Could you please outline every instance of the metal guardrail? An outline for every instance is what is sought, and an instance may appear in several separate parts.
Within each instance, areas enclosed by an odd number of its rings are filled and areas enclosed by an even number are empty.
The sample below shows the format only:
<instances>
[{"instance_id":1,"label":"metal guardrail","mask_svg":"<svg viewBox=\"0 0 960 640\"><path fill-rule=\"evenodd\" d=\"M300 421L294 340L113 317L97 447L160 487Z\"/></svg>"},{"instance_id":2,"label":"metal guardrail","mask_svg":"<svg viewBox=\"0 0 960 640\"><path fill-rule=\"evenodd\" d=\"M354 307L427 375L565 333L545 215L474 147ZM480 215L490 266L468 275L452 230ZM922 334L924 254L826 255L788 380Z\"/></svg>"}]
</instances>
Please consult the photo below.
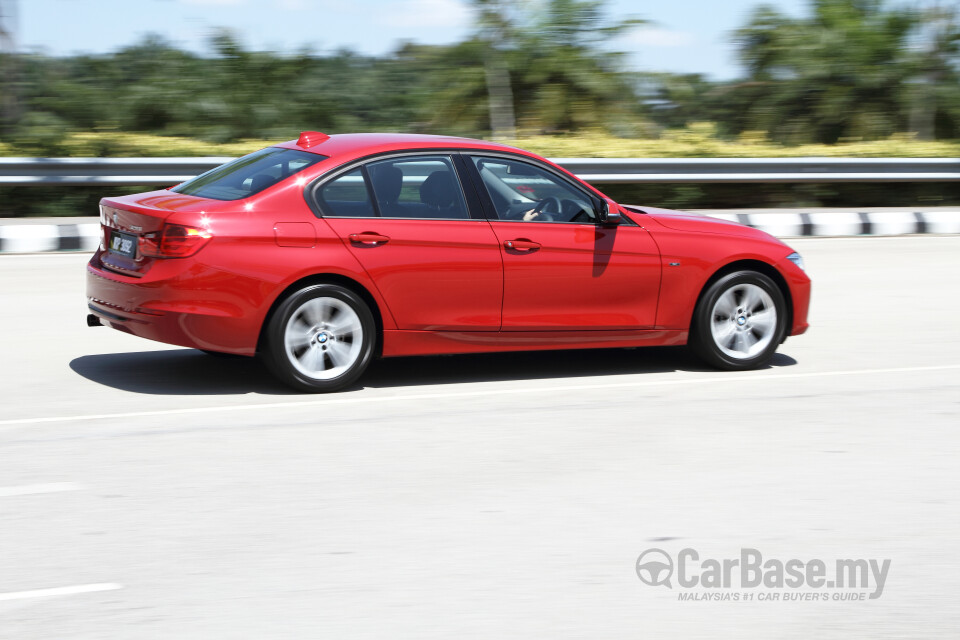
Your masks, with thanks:
<instances>
[{"instance_id":1,"label":"metal guardrail","mask_svg":"<svg viewBox=\"0 0 960 640\"><path fill-rule=\"evenodd\" d=\"M194 158L0 158L0 186L36 186L169 185L177 184L234 159L229 157L198 157Z\"/></svg>"},{"instance_id":2,"label":"metal guardrail","mask_svg":"<svg viewBox=\"0 0 960 640\"><path fill-rule=\"evenodd\" d=\"M935 182L960 181L960 158L777 158L755 159L733 158L634 158L622 159L558 158L552 160L590 183L760 183L893 182ZM179 183L232 159L223 157L199 157L195 158L0 158L0 186L166 185Z\"/></svg>"},{"instance_id":3,"label":"metal guardrail","mask_svg":"<svg viewBox=\"0 0 960 640\"><path fill-rule=\"evenodd\" d=\"M932 182L960 180L960 159L954 158L728 158L707 158L591 159L561 158L552 160L585 181L593 183L763 183L886 182Z\"/></svg>"}]
</instances>

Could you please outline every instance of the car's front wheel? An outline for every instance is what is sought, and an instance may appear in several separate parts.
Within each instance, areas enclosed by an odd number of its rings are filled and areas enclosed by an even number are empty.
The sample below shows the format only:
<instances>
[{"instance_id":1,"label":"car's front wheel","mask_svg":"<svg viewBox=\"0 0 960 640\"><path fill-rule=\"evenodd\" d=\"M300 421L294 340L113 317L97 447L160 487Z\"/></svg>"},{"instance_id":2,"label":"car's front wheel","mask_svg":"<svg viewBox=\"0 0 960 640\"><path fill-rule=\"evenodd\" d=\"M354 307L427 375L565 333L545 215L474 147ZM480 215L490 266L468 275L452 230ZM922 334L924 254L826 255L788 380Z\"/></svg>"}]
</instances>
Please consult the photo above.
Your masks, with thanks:
<instances>
[{"instance_id":1,"label":"car's front wheel","mask_svg":"<svg viewBox=\"0 0 960 640\"><path fill-rule=\"evenodd\" d=\"M318 284L305 287L288 296L278 307L265 328L263 358L269 369L283 382L296 389L309 392L327 392L340 390L356 381L362 374L373 357L376 327L372 313L364 301L349 289L330 284Z\"/></svg>"},{"instance_id":2,"label":"car's front wheel","mask_svg":"<svg viewBox=\"0 0 960 640\"><path fill-rule=\"evenodd\" d=\"M699 301L694 314L689 345L704 361L719 368L730 370L745 370L759 367L768 363L783 339L786 328L786 306L783 295L778 286L766 275L752 271L740 271L726 275L711 284Z\"/></svg>"}]
</instances>

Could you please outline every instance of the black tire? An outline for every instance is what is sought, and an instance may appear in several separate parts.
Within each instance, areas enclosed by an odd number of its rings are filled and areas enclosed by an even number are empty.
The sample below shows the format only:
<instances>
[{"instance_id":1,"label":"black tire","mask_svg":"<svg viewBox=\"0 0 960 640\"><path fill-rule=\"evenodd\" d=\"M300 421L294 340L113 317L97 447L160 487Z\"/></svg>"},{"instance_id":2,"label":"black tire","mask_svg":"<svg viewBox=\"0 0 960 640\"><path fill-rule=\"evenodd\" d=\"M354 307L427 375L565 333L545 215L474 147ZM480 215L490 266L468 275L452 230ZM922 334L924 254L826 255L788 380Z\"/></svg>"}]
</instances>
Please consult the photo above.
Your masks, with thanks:
<instances>
[{"instance_id":1,"label":"black tire","mask_svg":"<svg viewBox=\"0 0 960 640\"><path fill-rule=\"evenodd\" d=\"M724 276L711 284L702 295L695 310L690 333L689 344L694 353L708 364L724 370L746 370L758 368L768 364L786 334L787 309L783 294L773 280L764 274L753 271L738 271ZM730 307L727 303L739 300L733 307L733 316L724 311ZM771 323L767 314L770 306L775 314L775 322ZM751 321L754 317L763 319L762 323ZM755 343L747 348L746 343L755 339ZM718 326L719 336L714 334L714 326ZM749 302L754 299L759 300L755 306ZM724 331L732 336L729 342ZM718 304L722 297L725 303ZM729 319L730 327L725 326ZM752 297L747 300L748 292Z\"/></svg>"},{"instance_id":2,"label":"black tire","mask_svg":"<svg viewBox=\"0 0 960 640\"><path fill-rule=\"evenodd\" d=\"M367 368L373 357L376 340L376 325L372 312L364 301L351 290L332 284L317 284L305 287L287 296L277 308L266 325L261 356L268 369L282 382L297 390L315 393L338 391L356 382ZM360 327L350 333L336 334L337 317ZM334 358L335 346L338 355L343 348L352 355L341 367ZM322 317L315 323L308 322L328 308L332 310L329 325ZM298 340L287 343L286 339L288 324ZM322 311L311 318L311 311ZM312 368L307 364L318 364Z\"/></svg>"}]
</instances>

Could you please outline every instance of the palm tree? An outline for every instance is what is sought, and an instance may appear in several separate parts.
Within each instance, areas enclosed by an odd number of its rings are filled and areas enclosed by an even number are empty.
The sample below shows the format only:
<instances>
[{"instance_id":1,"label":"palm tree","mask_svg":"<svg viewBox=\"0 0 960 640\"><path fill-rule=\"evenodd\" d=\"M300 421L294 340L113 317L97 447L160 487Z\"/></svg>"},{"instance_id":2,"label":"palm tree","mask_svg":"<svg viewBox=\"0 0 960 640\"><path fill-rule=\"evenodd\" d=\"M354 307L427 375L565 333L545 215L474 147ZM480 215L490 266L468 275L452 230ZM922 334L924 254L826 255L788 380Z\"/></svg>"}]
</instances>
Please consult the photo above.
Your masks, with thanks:
<instances>
[{"instance_id":1,"label":"palm tree","mask_svg":"<svg viewBox=\"0 0 960 640\"><path fill-rule=\"evenodd\" d=\"M748 106L747 127L770 131L773 137L785 142L814 142L834 143L843 138L880 138L905 129L907 97L904 89L911 73L907 52L918 22L916 13L905 9L886 9L882 0L814 0L812 18L791 19L770 8L760 8L747 26L736 32L741 60L749 73L744 88L752 92L754 99Z\"/></svg>"},{"instance_id":2,"label":"palm tree","mask_svg":"<svg viewBox=\"0 0 960 640\"><path fill-rule=\"evenodd\" d=\"M484 45L483 64L489 101L490 128L493 139L511 139L516 137L515 115L510 72L504 58L506 49L510 47L515 38L515 27L510 15L510 4L502 0L472 0L477 14L477 30L476 39Z\"/></svg>"},{"instance_id":3,"label":"palm tree","mask_svg":"<svg viewBox=\"0 0 960 640\"><path fill-rule=\"evenodd\" d=\"M11 131L19 115L19 108L17 96L16 42L15 35L16 9L16 0L0 0L0 131L6 134Z\"/></svg>"}]
</instances>

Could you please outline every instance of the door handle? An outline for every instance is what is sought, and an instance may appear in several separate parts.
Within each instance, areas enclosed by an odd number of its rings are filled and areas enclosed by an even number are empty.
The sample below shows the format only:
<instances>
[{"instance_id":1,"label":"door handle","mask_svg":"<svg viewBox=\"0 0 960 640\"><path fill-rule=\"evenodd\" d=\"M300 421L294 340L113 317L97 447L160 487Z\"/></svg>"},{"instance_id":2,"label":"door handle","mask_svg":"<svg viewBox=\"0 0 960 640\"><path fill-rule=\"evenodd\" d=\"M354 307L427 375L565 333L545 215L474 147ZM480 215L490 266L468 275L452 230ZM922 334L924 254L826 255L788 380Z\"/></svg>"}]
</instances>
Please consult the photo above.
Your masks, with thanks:
<instances>
[{"instance_id":1,"label":"door handle","mask_svg":"<svg viewBox=\"0 0 960 640\"><path fill-rule=\"evenodd\" d=\"M389 241L390 237L372 232L363 232L361 233L355 233L348 236L351 243L378 246L384 244Z\"/></svg>"},{"instance_id":2,"label":"door handle","mask_svg":"<svg viewBox=\"0 0 960 640\"><path fill-rule=\"evenodd\" d=\"M528 252L537 250L542 246L538 243L525 239L515 239L506 241L503 243L505 248L518 251Z\"/></svg>"}]
</instances>

